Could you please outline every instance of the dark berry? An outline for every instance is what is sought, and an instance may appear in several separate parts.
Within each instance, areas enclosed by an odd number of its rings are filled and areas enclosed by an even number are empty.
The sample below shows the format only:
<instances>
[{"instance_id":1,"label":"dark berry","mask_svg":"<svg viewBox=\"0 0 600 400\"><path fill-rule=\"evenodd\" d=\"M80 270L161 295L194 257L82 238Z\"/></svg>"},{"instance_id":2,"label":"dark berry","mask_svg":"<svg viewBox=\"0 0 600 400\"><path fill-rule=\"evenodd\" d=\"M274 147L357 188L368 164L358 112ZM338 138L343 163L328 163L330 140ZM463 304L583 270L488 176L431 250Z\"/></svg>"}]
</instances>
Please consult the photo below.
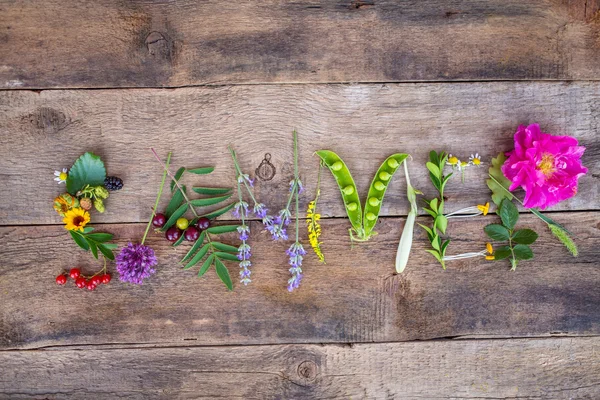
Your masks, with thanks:
<instances>
[{"instance_id":1,"label":"dark berry","mask_svg":"<svg viewBox=\"0 0 600 400\"><path fill-rule=\"evenodd\" d=\"M184 234L185 240L190 241L196 241L199 237L200 236L200 232L196 227L190 226L185 230Z\"/></svg>"},{"instance_id":2,"label":"dark berry","mask_svg":"<svg viewBox=\"0 0 600 400\"><path fill-rule=\"evenodd\" d=\"M210 220L208 219L209 218L203 217L198 220L197 225L198 229L199 229L202 231L208 229L210 225Z\"/></svg>"},{"instance_id":3,"label":"dark berry","mask_svg":"<svg viewBox=\"0 0 600 400\"><path fill-rule=\"evenodd\" d=\"M80 277L81 273L80 269L76 268L74 268L70 270L69 275L72 279L76 279Z\"/></svg>"},{"instance_id":4,"label":"dark berry","mask_svg":"<svg viewBox=\"0 0 600 400\"><path fill-rule=\"evenodd\" d=\"M56 282L58 285L62 285L66 284L67 280L67 276L62 274L56 277Z\"/></svg>"},{"instance_id":5,"label":"dark berry","mask_svg":"<svg viewBox=\"0 0 600 400\"><path fill-rule=\"evenodd\" d=\"M172 242L174 242L178 240L180 238L181 234L181 230L180 230L176 227L170 227L166 232L166 239Z\"/></svg>"},{"instance_id":6,"label":"dark berry","mask_svg":"<svg viewBox=\"0 0 600 400\"><path fill-rule=\"evenodd\" d=\"M92 280L90 280L86 282L86 287L87 289L92 291L96 289L97 285L94 284Z\"/></svg>"},{"instance_id":7,"label":"dark berry","mask_svg":"<svg viewBox=\"0 0 600 400\"><path fill-rule=\"evenodd\" d=\"M101 276L101 283L104 284L108 284L111 280L111 275L109 274L105 274Z\"/></svg>"},{"instance_id":8,"label":"dark berry","mask_svg":"<svg viewBox=\"0 0 600 400\"><path fill-rule=\"evenodd\" d=\"M102 282L101 277L99 276L95 276L90 279L90 281L91 283L96 286L100 285Z\"/></svg>"},{"instance_id":9,"label":"dark berry","mask_svg":"<svg viewBox=\"0 0 600 400\"><path fill-rule=\"evenodd\" d=\"M166 219L167 220L165 215L161 213L159 213L155 215L152 221L153 226L160 228L166 223Z\"/></svg>"},{"instance_id":10,"label":"dark berry","mask_svg":"<svg viewBox=\"0 0 600 400\"><path fill-rule=\"evenodd\" d=\"M81 277L80 277L76 279L75 283L78 288L85 288L87 283L85 278Z\"/></svg>"},{"instance_id":11,"label":"dark berry","mask_svg":"<svg viewBox=\"0 0 600 400\"><path fill-rule=\"evenodd\" d=\"M110 191L114 191L122 189L123 185L123 181L119 178L114 176L107 176L104 181L104 185L106 189Z\"/></svg>"}]
</instances>

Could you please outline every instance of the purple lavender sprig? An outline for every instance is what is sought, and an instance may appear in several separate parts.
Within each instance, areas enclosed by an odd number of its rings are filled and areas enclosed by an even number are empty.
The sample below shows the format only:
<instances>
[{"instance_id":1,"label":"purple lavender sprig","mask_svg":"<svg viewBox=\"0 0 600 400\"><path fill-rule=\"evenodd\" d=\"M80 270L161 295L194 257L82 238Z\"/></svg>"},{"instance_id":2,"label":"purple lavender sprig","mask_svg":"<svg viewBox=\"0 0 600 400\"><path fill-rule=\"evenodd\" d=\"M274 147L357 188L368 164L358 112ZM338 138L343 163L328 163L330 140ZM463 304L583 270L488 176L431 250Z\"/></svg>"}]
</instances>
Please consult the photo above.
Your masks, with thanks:
<instances>
[{"instance_id":1,"label":"purple lavender sprig","mask_svg":"<svg viewBox=\"0 0 600 400\"><path fill-rule=\"evenodd\" d=\"M299 287L303 276L301 267L302 263L303 257L306 253L301 243L297 241L289 247L286 253L289 257L289 265L291 266L289 270L292 276L288 281L287 289L291 292L295 289Z\"/></svg>"}]
</instances>

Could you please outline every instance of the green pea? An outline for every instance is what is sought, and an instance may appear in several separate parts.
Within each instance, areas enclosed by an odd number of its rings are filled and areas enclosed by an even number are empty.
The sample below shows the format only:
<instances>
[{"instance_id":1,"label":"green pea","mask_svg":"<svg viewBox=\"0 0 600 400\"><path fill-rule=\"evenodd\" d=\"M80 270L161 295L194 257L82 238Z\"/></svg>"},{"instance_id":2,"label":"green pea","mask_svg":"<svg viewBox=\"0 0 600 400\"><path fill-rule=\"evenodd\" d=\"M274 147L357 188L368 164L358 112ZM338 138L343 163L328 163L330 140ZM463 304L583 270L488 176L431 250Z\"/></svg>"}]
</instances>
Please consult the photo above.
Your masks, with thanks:
<instances>
[{"instance_id":1,"label":"green pea","mask_svg":"<svg viewBox=\"0 0 600 400\"><path fill-rule=\"evenodd\" d=\"M347 186L342 189L342 190L345 195L351 195L355 192L353 187L350 185Z\"/></svg>"},{"instance_id":2,"label":"green pea","mask_svg":"<svg viewBox=\"0 0 600 400\"><path fill-rule=\"evenodd\" d=\"M346 206L347 209L351 211L356 211L358 207L358 205L356 203L352 202L353 203L348 203Z\"/></svg>"},{"instance_id":3,"label":"green pea","mask_svg":"<svg viewBox=\"0 0 600 400\"><path fill-rule=\"evenodd\" d=\"M387 163L389 167L394 169L398 167L399 165L398 161L397 160L393 158L389 158L387 162Z\"/></svg>"},{"instance_id":4,"label":"green pea","mask_svg":"<svg viewBox=\"0 0 600 400\"><path fill-rule=\"evenodd\" d=\"M379 205L381 201L377 198L373 197L370 197L368 201L371 206L375 207Z\"/></svg>"},{"instance_id":5,"label":"green pea","mask_svg":"<svg viewBox=\"0 0 600 400\"><path fill-rule=\"evenodd\" d=\"M343 167L343 163L339 161L336 161L338 162L334 162L331 166L331 169L334 171L340 171Z\"/></svg>"},{"instance_id":6,"label":"green pea","mask_svg":"<svg viewBox=\"0 0 600 400\"><path fill-rule=\"evenodd\" d=\"M378 174L379 178L384 181L388 181L391 177L391 176L388 172L384 171L383 171Z\"/></svg>"},{"instance_id":7,"label":"green pea","mask_svg":"<svg viewBox=\"0 0 600 400\"><path fill-rule=\"evenodd\" d=\"M379 191L383 190L387 187L380 181L376 181L373 185L374 188Z\"/></svg>"},{"instance_id":8,"label":"green pea","mask_svg":"<svg viewBox=\"0 0 600 400\"><path fill-rule=\"evenodd\" d=\"M370 212L366 214L366 219L370 221L373 221L377 219L377 216L373 213Z\"/></svg>"}]
</instances>

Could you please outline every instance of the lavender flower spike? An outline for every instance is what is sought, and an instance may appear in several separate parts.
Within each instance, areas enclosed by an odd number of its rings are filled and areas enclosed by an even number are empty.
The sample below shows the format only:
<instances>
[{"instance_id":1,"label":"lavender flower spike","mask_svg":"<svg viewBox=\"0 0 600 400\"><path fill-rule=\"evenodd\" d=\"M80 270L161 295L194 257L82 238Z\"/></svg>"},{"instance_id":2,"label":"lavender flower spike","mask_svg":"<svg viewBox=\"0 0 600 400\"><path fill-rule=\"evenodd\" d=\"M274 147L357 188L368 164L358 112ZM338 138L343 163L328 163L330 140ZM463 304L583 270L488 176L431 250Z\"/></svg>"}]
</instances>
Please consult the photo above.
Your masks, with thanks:
<instances>
[{"instance_id":1,"label":"lavender flower spike","mask_svg":"<svg viewBox=\"0 0 600 400\"><path fill-rule=\"evenodd\" d=\"M290 258L289 259L289 263L291 267L289 271L293 276L288 280L288 284L287 289L291 292L295 289L299 287L303 276L301 267L303 258L306 252L300 242L294 242L286 252Z\"/></svg>"},{"instance_id":2,"label":"lavender flower spike","mask_svg":"<svg viewBox=\"0 0 600 400\"><path fill-rule=\"evenodd\" d=\"M153 249L142 244L134 244L130 243L125 247L123 248L116 258L116 265L120 280L124 282L128 282L136 284L142 284L144 279L149 277L156 272L152 267L156 266L158 262Z\"/></svg>"}]
</instances>

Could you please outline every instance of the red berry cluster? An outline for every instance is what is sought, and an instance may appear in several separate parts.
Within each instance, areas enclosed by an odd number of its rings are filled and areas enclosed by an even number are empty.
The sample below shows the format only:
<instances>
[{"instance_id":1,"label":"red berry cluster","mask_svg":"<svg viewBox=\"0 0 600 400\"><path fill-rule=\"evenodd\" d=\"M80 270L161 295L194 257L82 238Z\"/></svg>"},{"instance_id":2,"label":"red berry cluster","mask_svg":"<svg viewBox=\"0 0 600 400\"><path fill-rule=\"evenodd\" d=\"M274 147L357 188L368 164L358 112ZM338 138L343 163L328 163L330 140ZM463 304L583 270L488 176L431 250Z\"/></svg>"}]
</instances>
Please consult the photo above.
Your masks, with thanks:
<instances>
[{"instance_id":1,"label":"red berry cluster","mask_svg":"<svg viewBox=\"0 0 600 400\"><path fill-rule=\"evenodd\" d=\"M68 275L66 272L57 276L56 279L56 283L60 285L65 285L69 277L74 280L75 284L78 288L86 288L89 290L95 290L98 285L103 284L108 284L111 280L111 275L107 273L104 268L98 273L92 276L88 277L82 276L80 268L74 268L69 271Z\"/></svg>"},{"instance_id":2,"label":"red berry cluster","mask_svg":"<svg viewBox=\"0 0 600 400\"><path fill-rule=\"evenodd\" d=\"M165 234L166 239L171 242L175 242L180 239L181 235L183 234L185 240L192 242L196 241L200 236L201 232L209 228L210 224L210 219L203 217L198 219L197 223L194 225L189 225L188 219L182 218L178 219L176 225L168 229ZM154 216L152 223L155 228L162 228L165 224L167 220L166 215L159 213Z\"/></svg>"}]
</instances>

